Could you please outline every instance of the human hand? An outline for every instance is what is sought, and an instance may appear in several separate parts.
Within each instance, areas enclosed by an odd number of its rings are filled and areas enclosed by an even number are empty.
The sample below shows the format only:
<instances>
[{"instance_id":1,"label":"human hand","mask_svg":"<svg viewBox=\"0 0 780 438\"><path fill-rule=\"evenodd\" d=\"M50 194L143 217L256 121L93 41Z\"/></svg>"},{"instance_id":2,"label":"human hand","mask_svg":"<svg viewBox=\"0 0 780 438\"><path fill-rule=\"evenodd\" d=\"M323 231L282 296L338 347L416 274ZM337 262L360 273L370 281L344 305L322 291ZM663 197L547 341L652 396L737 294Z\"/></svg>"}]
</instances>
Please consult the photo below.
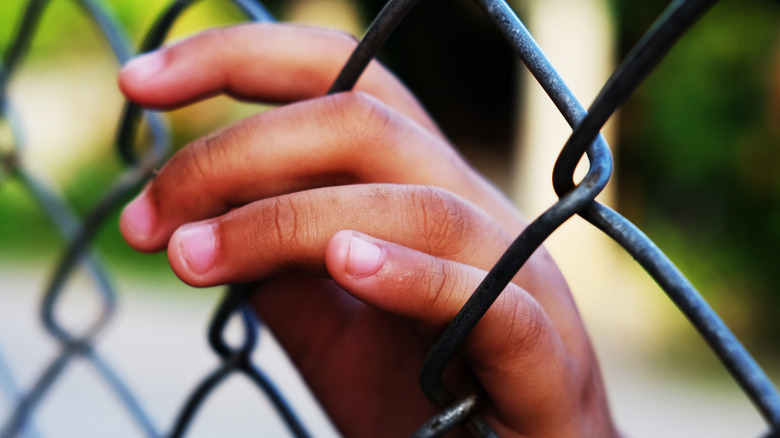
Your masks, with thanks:
<instances>
[{"instance_id":1,"label":"human hand","mask_svg":"<svg viewBox=\"0 0 780 438\"><path fill-rule=\"evenodd\" d=\"M244 100L287 103L276 109L258 114L192 143L174 156L123 213L119 225L128 244L144 252L167 249L172 268L184 282L198 286L254 281L253 308L284 347L336 425L347 436L407 436L437 412L416 384L425 357L437 336L526 223L509 202L456 153L412 95L383 67L374 61L356 85L356 91L323 96L356 44L341 33L301 27L263 24L212 30L130 62L120 73L120 86L128 98L142 105L162 109L181 106L213 94L225 93ZM544 249L536 252L471 333L445 377L451 388L465 391L473 374L486 393L480 412L501 436L550 437L614 436L597 362L567 285Z\"/></svg>"}]
</instances>

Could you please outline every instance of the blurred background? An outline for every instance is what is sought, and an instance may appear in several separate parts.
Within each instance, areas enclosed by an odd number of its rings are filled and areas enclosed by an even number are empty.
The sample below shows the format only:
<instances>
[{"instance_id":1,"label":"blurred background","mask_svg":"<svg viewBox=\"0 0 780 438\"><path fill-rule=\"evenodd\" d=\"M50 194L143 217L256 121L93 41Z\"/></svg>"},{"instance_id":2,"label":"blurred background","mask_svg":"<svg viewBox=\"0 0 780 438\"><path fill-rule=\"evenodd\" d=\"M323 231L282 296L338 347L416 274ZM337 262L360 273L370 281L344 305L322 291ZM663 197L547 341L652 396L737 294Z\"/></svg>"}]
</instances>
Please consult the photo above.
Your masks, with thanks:
<instances>
[{"instance_id":1,"label":"blurred background","mask_svg":"<svg viewBox=\"0 0 780 438\"><path fill-rule=\"evenodd\" d=\"M775 380L780 376L780 319L775 316L780 307L780 88L780 4L767 0L724 1L714 7L680 42L604 130L616 157L616 173L601 200L617 209L645 231L673 259ZM627 436L758 436L764 429L761 419L673 305L628 257L597 231L575 217L546 243L568 278L601 358L615 416ZM425 0L402 22L379 57L414 91L461 152L533 218L555 202L551 183L552 165L569 132L563 120L480 10L469 1ZM83 214L98 202L123 168L114 150L113 140L123 100L116 86L117 63L93 24L71 0L51 0L26 58L11 80L8 94L25 136L21 156L24 166ZM170 423L183 398L216 361L206 345L204 330L220 291L187 289L170 272L164 255L136 254L123 243L117 230L117 212L101 230L95 245L115 277L120 294L118 317L98 340L98 348L119 370L162 426ZM31 384L58 349L38 327L38 300L65 243L17 179L0 169L0 353L23 389ZM512 5L586 107L611 72L666 6L665 0L515 0ZM74 367L42 407L36 426L46 436L118 436L113 426L127 420L87 367ZM360 36L384 3L379 0L275 0L265 3L278 19L336 27ZM207 404L202 421L193 427L193 436L213 436L233 426L231 436L256 436L259 431L254 407L263 402L238 379ZM177 148L212 130L265 108L220 97L167 114ZM272 352L259 357L310 420L314 431L333 432L270 340L262 347ZM205 28L242 21L242 15L226 0L199 1L175 24L172 40ZM136 46L168 1L157 0L104 0ZM69 286L62 317L77 328L96 306L78 277ZM0 51L5 51L15 34L26 0L4 0L0 8ZM101 422L76 420L96 406L112 406ZM0 122L0 151L17 141ZM0 422L7 417L11 404L0 395ZM284 433L272 418L266 437ZM127 436L139 436L131 426Z\"/></svg>"}]
</instances>

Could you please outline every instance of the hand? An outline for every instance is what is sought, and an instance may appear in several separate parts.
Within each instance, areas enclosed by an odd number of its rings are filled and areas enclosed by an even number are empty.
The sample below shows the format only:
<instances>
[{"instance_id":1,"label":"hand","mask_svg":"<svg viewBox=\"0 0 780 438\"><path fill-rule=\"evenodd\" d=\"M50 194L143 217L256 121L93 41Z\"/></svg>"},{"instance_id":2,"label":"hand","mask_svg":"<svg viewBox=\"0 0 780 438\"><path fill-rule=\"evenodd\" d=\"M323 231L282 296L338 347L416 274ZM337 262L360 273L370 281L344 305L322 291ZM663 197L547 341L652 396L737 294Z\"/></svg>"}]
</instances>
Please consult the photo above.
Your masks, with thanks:
<instances>
[{"instance_id":1,"label":"hand","mask_svg":"<svg viewBox=\"0 0 780 438\"><path fill-rule=\"evenodd\" d=\"M120 72L119 84L128 98L142 105L164 109L180 106L220 92L242 99L287 104L242 121L192 143L176 154L122 214L120 228L129 245L146 252L167 249L172 268L183 281L199 287L238 282L254 282L253 308L280 341L336 425L347 436L407 436L437 412L416 384L425 357L437 336L526 223L511 204L456 153L421 106L396 78L374 61L352 92L323 96L357 43L339 32L302 27L264 24L211 30L133 61ZM465 391L473 374L485 391L481 412L501 436L550 437L616 436L608 411L597 362L567 285L547 253L542 248L529 260L470 335L445 377L451 388Z\"/></svg>"}]
</instances>

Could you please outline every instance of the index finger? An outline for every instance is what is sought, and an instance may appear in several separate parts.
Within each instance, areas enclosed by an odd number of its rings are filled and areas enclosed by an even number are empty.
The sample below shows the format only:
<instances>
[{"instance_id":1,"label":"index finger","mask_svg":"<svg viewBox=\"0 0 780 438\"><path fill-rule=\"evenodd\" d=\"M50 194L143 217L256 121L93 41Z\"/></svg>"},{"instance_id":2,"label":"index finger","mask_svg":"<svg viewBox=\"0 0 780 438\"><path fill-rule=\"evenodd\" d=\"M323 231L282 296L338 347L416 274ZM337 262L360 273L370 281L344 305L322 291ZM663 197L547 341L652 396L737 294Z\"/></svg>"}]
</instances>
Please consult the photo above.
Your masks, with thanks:
<instances>
[{"instance_id":1,"label":"index finger","mask_svg":"<svg viewBox=\"0 0 780 438\"><path fill-rule=\"evenodd\" d=\"M128 98L143 106L164 109L179 107L222 92L241 99L269 102L290 102L325 95L357 44L354 38L343 32L293 25L254 23L245 25L208 30L175 44L133 59L120 72L119 85ZM419 103L398 79L377 62L372 61L354 88L373 95L392 107L440 135L438 128Z\"/></svg>"}]
</instances>

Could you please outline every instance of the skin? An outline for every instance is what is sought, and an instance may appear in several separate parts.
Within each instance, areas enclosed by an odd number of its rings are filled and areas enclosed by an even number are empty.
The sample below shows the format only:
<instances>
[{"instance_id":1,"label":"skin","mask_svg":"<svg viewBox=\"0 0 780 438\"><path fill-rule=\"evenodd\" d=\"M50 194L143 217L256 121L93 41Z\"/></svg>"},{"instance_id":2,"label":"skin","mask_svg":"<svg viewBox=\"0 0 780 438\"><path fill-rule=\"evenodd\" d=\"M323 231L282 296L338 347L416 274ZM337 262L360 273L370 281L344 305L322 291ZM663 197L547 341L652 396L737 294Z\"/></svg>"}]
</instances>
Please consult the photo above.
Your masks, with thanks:
<instances>
[{"instance_id":1,"label":"skin","mask_svg":"<svg viewBox=\"0 0 780 438\"><path fill-rule=\"evenodd\" d=\"M344 436L407 436L438 411L422 394L416 382L425 357L437 337L526 222L511 203L455 152L445 137L408 90L379 63L372 63L352 92L323 96L356 44L354 39L338 32L286 25L255 24L208 31L130 62L120 71L119 86L128 98L144 106L162 109L176 108L219 93L250 101L284 103L277 108L251 117L190 144L173 157L122 214L119 227L128 243L142 252L167 251L172 269L187 284L203 287L239 282L254 282L253 308L281 343ZM502 437L617 437L611 420L596 358L567 285L549 255L540 248L518 274L467 339L445 377L451 389L465 391L475 377L485 390L480 412Z\"/></svg>"}]
</instances>

